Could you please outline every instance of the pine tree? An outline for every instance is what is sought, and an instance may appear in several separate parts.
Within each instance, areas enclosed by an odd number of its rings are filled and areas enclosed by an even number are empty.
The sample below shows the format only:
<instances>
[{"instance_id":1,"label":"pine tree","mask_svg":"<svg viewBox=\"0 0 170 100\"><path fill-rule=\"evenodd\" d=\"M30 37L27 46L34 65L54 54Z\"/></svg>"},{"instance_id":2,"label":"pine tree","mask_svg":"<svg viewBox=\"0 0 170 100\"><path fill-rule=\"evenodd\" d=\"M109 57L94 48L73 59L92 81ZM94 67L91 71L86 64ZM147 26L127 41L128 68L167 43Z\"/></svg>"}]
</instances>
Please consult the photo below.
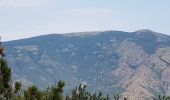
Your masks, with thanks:
<instances>
[{"instance_id":1,"label":"pine tree","mask_svg":"<svg viewBox=\"0 0 170 100\"><path fill-rule=\"evenodd\" d=\"M4 54L5 49L1 46L1 41L0 44L0 99L7 99L7 100L12 97L12 93L11 78L11 69L9 68L5 58L5 52Z\"/></svg>"},{"instance_id":2,"label":"pine tree","mask_svg":"<svg viewBox=\"0 0 170 100\"><path fill-rule=\"evenodd\" d=\"M15 100L21 100L21 86L22 88L21 82L17 82L19 81L15 82L15 87L14 85L15 88L13 92L14 96L13 98L15 98Z\"/></svg>"},{"instance_id":3,"label":"pine tree","mask_svg":"<svg viewBox=\"0 0 170 100\"><path fill-rule=\"evenodd\" d=\"M74 90L73 88L70 98L71 96L71 100L109 100L109 96L108 93L106 97L105 95L104 97L103 92L93 93L88 92L86 89L86 85L82 84L80 84L78 88L77 86Z\"/></svg>"},{"instance_id":4,"label":"pine tree","mask_svg":"<svg viewBox=\"0 0 170 100\"><path fill-rule=\"evenodd\" d=\"M42 97L40 92L36 86L34 85L29 87L28 88L28 89L24 91L24 94L25 100L42 100Z\"/></svg>"},{"instance_id":5,"label":"pine tree","mask_svg":"<svg viewBox=\"0 0 170 100\"><path fill-rule=\"evenodd\" d=\"M51 88L52 94L52 100L63 100L64 98L63 93L63 89L65 85L65 82L62 80L60 80L57 85L52 86L52 90Z\"/></svg>"},{"instance_id":6,"label":"pine tree","mask_svg":"<svg viewBox=\"0 0 170 100\"><path fill-rule=\"evenodd\" d=\"M15 81L15 88L14 93L17 94L21 89L21 83L17 81L16 83Z\"/></svg>"}]
</instances>

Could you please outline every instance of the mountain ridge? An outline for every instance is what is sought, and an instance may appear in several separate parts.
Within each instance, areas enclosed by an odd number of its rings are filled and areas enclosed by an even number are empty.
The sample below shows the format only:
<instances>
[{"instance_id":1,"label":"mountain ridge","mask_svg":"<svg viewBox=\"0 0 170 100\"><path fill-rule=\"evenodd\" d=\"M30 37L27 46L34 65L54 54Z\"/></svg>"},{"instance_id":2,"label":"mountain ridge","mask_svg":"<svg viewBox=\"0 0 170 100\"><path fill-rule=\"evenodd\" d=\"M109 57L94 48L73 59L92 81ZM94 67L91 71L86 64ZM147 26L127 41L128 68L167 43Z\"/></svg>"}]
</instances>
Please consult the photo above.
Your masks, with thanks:
<instances>
[{"instance_id":1,"label":"mountain ridge","mask_svg":"<svg viewBox=\"0 0 170 100\"><path fill-rule=\"evenodd\" d=\"M96 35L88 35L92 33L87 33L87 35L79 36L76 35L72 36L66 36L62 34L57 35L55 34L42 36L14 41L6 42L4 44L7 49L7 59L12 69L14 74L13 76L15 80L26 80L39 86L40 87L44 87L48 85L48 84L52 84L61 79L66 80L67 84L65 90L68 91L74 87L82 82L86 82L89 87L91 91L101 90L110 94L117 93L126 96L131 100L135 100L136 97L140 100L144 100L144 97L149 98L155 95L151 93L146 89L153 89L153 92L163 94L168 94L170 90L163 86L163 82L170 84L168 77L170 77L169 72L169 66L166 62L170 63L170 57L167 55L170 55L170 36L165 35L155 32L148 30L138 31L133 32L111 31L107 31L94 33ZM166 92L162 92L162 88L165 88ZM142 32L142 35L137 33ZM155 86L156 88L152 88Z\"/></svg>"},{"instance_id":2,"label":"mountain ridge","mask_svg":"<svg viewBox=\"0 0 170 100\"><path fill-rule=\"evenodd\" d=\"M13 41L23 40L28 39L39 37L52 35L56 36L54 35L60 35L69 36L70 34L74 34L85 35L90 33L93 34L97 33L112 32L119 32L132 33L145 32L149 32L156 33L160 35L170 36L170 35L161 33L162 32L156 32L152 30L148 29L142 29L135 31L131 32L125 31L111 30L101 31L91 31L79 32L75 32L61 33L51 33L37 36L33 36L28 38L24 38L15 40L4 41L4 43L10 42Z\"/></svg>"}]
</instances>

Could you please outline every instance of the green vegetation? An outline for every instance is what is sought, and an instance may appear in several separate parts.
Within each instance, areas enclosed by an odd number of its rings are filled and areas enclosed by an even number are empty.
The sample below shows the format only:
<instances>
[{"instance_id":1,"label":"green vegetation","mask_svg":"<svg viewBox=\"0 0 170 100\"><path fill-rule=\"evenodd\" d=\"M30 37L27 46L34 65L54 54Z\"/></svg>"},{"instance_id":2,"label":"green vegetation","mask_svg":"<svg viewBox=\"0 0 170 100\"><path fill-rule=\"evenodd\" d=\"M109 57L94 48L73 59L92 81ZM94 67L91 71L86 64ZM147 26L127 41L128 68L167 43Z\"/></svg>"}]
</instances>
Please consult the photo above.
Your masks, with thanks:
<instances>
[{"instance_id":1,"label":"green vegetation","mask_svg":"<svg viewBox=\"0 0 170 100\"><path fill-rule=\"evenodd\" d=\"M76 88L72 90L72 92L70 96L66 96L65 100L109 100L109 96L108 93L105 97L102 92L91 94L93 93L91 93L86 90L86 85L82 84L80 84L78 88L77 86Z\"/></svg>"},{"instance_id":2,"label":"green vegetation","mask_svg":"<svg viewBox=\"0 0 170 100\"><path fill-rule=\"evenodd\" d=\"M6 59L0 58L0 99L4 99L5 96L5 99L8 99L12 97L12 93L11 78L11 70L8 66L6 61L4 60ZM1 56L2 58L2 55Z\"/></svg>"}]
</instances>

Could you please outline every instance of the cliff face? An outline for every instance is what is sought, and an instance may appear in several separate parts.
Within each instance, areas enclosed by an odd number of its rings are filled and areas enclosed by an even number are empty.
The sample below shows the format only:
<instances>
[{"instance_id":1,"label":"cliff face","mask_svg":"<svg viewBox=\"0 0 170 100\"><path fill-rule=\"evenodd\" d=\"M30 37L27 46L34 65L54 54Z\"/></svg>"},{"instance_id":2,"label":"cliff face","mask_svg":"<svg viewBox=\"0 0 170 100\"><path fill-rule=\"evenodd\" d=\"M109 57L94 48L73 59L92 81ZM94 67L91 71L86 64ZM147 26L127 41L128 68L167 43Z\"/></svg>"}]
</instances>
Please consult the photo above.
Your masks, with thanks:
<instances>
[{"instance_id":1,"label":"cliff face","mask_svg":"<svg viewBox=\"0 0 170 100\"><path fill-rule=\"evenodd\" d=\"M119 93L126 96L131 100L136 100L135 98L143 100L159 94L169 94L170 92L170 49L170 36L165 35L148 30L139 30L141 31L131 32L132 33L117 31L94 32L74 33L66 34L62 35L56 34L47 35L26 39L14 41L7 42L4 44L7 49L7 58L13 71L13 78L16 80L22 80L22 82L32 84L36 84L41 87L48 86L48 84L53 84L57 81L61 79L65 79L67 84L65 89L68 91L77 85L81 82L85 82L88 86L91 91L96 91L101 90L113 94Z\"/></svg>"}]
</instances>

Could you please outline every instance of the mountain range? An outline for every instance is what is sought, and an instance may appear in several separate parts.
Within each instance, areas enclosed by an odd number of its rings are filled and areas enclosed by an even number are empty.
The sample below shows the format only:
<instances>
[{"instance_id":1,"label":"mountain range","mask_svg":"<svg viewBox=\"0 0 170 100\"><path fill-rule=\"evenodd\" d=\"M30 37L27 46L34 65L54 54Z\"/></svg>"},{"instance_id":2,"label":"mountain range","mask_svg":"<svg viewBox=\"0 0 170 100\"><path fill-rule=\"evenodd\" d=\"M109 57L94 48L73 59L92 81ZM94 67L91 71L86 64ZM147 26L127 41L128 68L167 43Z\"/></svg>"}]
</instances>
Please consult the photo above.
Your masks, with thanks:
<instances>
[{"instance_id":1,"label":"mountain range","mask_svg":"<svg viewBox=\"0 0 170 100\"><path fill-rule=\"evenodd\" d=\"M12 69L13 76L13 80L19 80L25 85L36 84L41 88L45 88L50 85L61 80L65 80L66 84L65 91L68 93L73 88L81 83L87 84L89 90L93 92L94 91L103 91L109 93L110 95L119 93L120 95L128 97L129 100L150 100L153 96L162 95L170 95L170 36L149 30L144 29L133 32L112 31L94 32L82 32L63 34L52 34L29 38L6 42L3 43L3 44L7 51L7 56L6 58L9 64Z\"/></svg>"}]
</instances>

